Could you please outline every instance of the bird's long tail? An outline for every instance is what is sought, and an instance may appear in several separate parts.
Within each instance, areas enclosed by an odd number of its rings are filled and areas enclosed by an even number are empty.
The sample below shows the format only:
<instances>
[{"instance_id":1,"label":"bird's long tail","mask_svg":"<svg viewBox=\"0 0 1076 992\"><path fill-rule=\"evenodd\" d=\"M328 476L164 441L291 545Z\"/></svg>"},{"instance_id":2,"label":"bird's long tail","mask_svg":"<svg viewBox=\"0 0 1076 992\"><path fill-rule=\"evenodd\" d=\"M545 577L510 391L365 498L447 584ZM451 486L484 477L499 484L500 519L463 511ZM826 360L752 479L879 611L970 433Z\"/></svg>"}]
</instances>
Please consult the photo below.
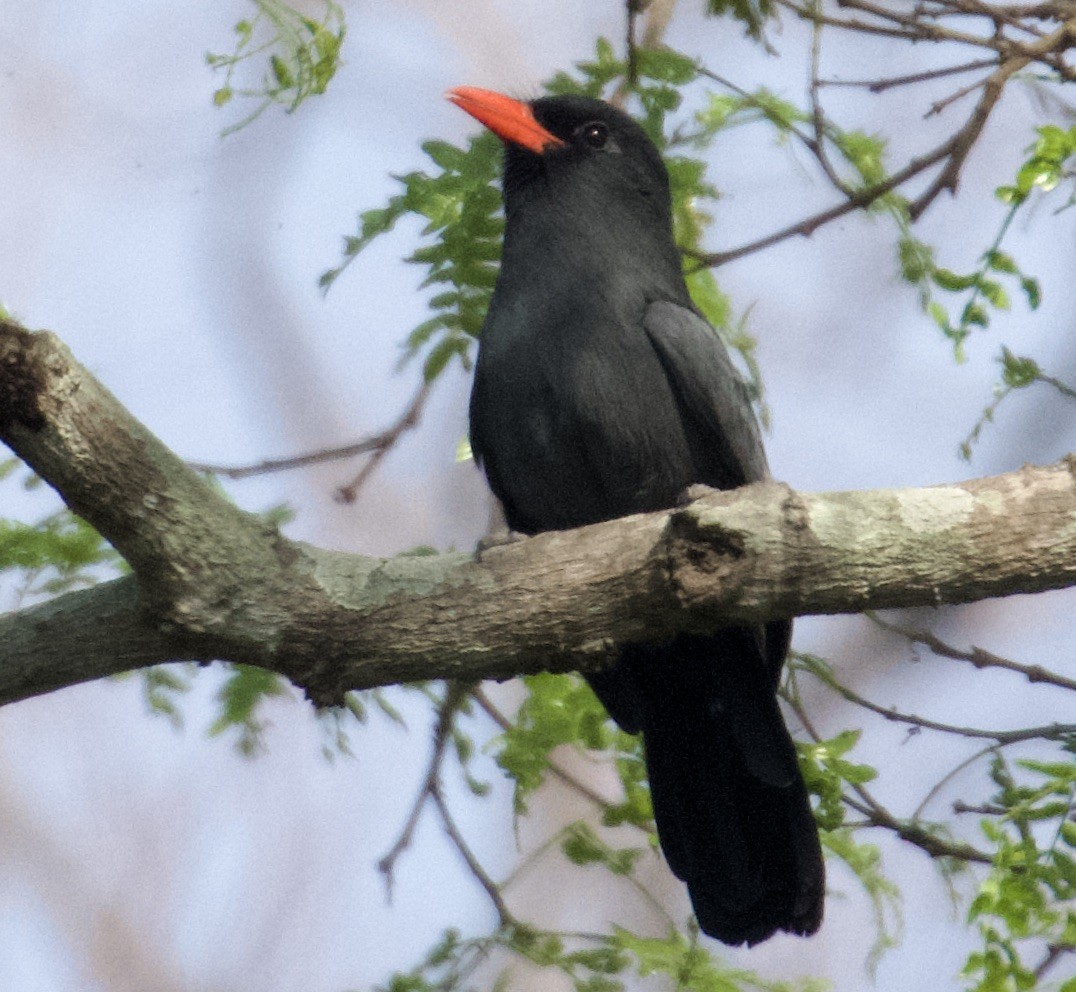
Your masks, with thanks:
<instances>
[{"instance_id":1,"label":"bird's long tail","mask_svg":"<svg viewBox=\"0 0 1076 992\"><path fill-rule=\"evenodd\" d=\"M728 944L759 943L779 929L803 935L815 932L821 921L824 891L824 869L817 831L789 732L785 727L755 631L733 628L713 637L681 636L668 646L627 648L623 661L631 671L643 701L640 714L655 816L661 845L672 871L686 883L702 931Z\"/></svg>"}]
</instances>

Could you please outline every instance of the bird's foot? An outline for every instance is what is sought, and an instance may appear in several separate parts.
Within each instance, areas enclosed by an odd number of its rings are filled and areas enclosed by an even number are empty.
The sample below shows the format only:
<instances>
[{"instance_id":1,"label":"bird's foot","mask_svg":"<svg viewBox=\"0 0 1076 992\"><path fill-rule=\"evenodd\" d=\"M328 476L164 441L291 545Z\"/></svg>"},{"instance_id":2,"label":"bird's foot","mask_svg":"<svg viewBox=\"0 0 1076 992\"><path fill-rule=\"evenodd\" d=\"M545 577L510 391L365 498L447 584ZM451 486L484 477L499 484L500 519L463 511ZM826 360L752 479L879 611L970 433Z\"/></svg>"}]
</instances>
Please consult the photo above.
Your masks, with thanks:
<instances>
[{"instance_id":1,"label":"bird's foot","mask_svg":"<svg viewBox=\"0 0 1076 992\"><path fill-rule=\"evenodd\" d=\"M476 560L481 561L484 554L494 548L519 542L525 539L529 535L511 530L500 530L484 536L477 541L475 552Z\"/></svg>"},{"instance_id":2,"label":"bird's foot","mask_svg":"<svg viewBox=\"0 0 1076 992\"><path fill-rule=\"evenodd\" d=\"M682 507L687 506L696 500L701 498L713 491L712 487L702 484L693 484L681 492L678 498L678 506Z\"/></svg>"}]
</instances>

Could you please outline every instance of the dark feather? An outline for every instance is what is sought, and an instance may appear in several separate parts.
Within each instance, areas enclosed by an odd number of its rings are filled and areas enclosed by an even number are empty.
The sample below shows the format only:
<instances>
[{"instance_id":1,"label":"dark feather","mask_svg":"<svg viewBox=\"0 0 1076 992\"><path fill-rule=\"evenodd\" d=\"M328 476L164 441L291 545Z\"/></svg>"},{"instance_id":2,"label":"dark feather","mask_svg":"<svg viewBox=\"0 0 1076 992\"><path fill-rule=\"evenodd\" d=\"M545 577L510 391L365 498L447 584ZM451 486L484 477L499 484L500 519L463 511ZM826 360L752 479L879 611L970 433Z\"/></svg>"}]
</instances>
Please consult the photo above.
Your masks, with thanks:
<instances>
[{"instance_id":1,"label":"dark feather","mask_svg":"<svg viewBox=\"0 0 1076 992\"><path fill-rule=\"evenodd\" d=\"M506 230L502 266L481 339L470 409L472 446L513 529L527 533L570 528L631 513L669 508L692 483L728 488L767 477L766 461L746 389L715 332L695 310L686 289L671 231L668 179L657 151L632 119L605 104L577 96L534 100L534 117L564 144L539 154L509 143L505 168ZM674 874L685 880L702 930L728 943L756 943L780 929L804 935L818 929L822 913L824 873L817 831L774 691L789 639L790 624L779 622L757 628L734 628L657 645L627 645L616 667L589 679L611 714L628 732L643 731L656 820L663 849ZM580 137L593 121L605 127L610 140L597 150Z\"/></svg>"}]
</instances>

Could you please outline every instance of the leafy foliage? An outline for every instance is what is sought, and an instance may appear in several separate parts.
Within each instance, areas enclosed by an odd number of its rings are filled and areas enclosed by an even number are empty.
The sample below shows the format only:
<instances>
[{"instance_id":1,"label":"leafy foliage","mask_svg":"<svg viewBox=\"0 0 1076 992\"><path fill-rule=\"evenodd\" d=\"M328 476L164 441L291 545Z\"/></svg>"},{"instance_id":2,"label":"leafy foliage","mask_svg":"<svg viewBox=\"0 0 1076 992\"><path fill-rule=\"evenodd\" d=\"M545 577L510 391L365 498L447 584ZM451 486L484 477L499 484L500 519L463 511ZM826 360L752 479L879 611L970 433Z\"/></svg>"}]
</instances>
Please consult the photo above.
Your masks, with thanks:
<instances>
[{"instance_id":1,"label":"leafy foliage","mask_svg":"<svg viewBox=\"0 0 1076 992\"><path fill-rule=\"evenodd\" d=\"M180 703L182 696L190 690L197 665L190 663L176 663L178 664L158 665L142 670L138 674L141 680L143 697L149 713L167 718L177 731L183 728L183 712Z\"/></svg>"},{"instance_id":2,"label":"leafy foliage","mask_svg":"<svg viewBox=\"0 0 1076 992\"><path fill-rule=\"evenodd\" d=\"M743 23L748 33L755 38L760 38L766 20L774 15L774 5L771 0L707 0L706 7L707 13L713 16L729 15Z\"/></svg>"},{"instance_id":3,"label":"leafy foliage","mask_svg":"<svg viewBox=\"0 0 1076 992\"><path fill-rule=\"evenodd\" d=\"M465 939L458 930L449 929L415 969L394 975L378 992L461 992L491 987L498 990L510 987L511 972L505 967L492 981L484 980L480 970L487 965L495 951L507 952L531 967L555 970L567 978L575 992L622 992L632 975L645 979L663 977L671 987L710 992L739 992L746 989L761 992L823 992L829 987L824 981L780 982L769 981L750 970L727 965L706 952L699 943L697 930L691 927L688 937L673 929L665 937L645 937L615 926L609 936L585 935L570 937L521 925L503 927L485 938Z\"/></svg>"},{"instance_id":4,"label":"leafy foliage","mask_svg":"<svg viewBox=\"0 0 1076 992\"><path fill-rule=\"evenodd\" d=\"M66 510L58 510L31 524L11 519L0 519L0 574L6 572L19 573L22 583L22 596L54 595L80 585L92 584L100 566L116 566L119 558L106 542L85 521ZM20 463L15 459L0 461L0 483L13 484L13 474ZM38 483L36 476L29 475L23 481L24 488L35 488Z\"/></svg>"},{"instance_id":5,"label":"leafy foliage","mask_svg":"<svg viewBox=\"0 0 1076 992\"><path fill-rule=\"evenodd\" d=\"M323 94L340 65L340 52L346 33L343 11L334 0L325 0L325 12L321 22L305 16L281 0L252 0L257 8L253 18L240 20L234 27L235 47L230 54L206 53L206 62L213 70L225 72L224 83L212 94L216 107L226 106L237 97L259 100L256 108L238 122L224 129L221 135L229 135L251 123L273 104L281 105L290 114L310 97ZM267 54L268 64L257 87L237 87L236 72L245 62Z\"/></svg>"},{"instance_id":6,"label":"leafy foliage","mask_svg":"<svg viewBox=\"0 0 1076 992\"><path fill-rule=\"evenodd\" d=\"M422 288L440 287L428 302L433 315L416 327L406 336L403 358L405 362L425 351L423 372L427 382L435 379L454 357L468 365L472 342L478 335L496 276L503 222L500 212L500 195L493 183L499 167L499 143L493 135L485 132L471 139L463 150L443 141L428 141L421 146L437 170L433 174L419 171L396 177L404 188L383 207L360 213L357 233L345 239L342 264L324 273L319 282L325 291L373 240L392 229L403 216L412 215L423 219L423 243L406 260L426 269Z\"/></svg>"},{"instance_id":7,"label":"leafy foliage","mask_svg":"<svg viewBox=\"0 0 1076 992\"><path fill-rule=\"evenodd\" d=\"M1041 301L1041 292L1037 280L1024 274L1011 256L1001 250L1000 245L1019 207L1015 205L1008 210L993 244L981 256L978 266L971 272L959 273L936 264L933 249L906 231L898 243L902 277L917 286L922 306L945 336L952 342L957 360L965 358L965 344L974 329L987 329L992 311L1006 311L1010 309L1010 297L1002 280L1008 279L1018 286L1030 309L1036 309ZM956 320L938 299L938 291L963 298Z\"/></svg>"},{"instance_id":8,"label":"leafy foliage","mask_svg":"<svg viewBox=\"0 0 1076 992\"><path fill-rule=\"evenodd\" d=\"M577 676L545 673L523 677L528 692L511 726L493 743L497 763L514 783L514 806L517 814L527 813L527 800L544 781L553 749L569 744L603 752L612 746L615 735L604 709L586 682Z\"/></svg>"},{"instance_id":9,"label":"leafy foliage","mask_svg":"<svg viewBox=\"0 0 1076 992\"><path fill-rule=\"evenodd\" d=\"M1013 354L1006 346L1002 346L1000 354L996 360L1001 367L1001 380L994 387L994 396L962 442L959 449L962 458L970 461L974 445L980 438L985 427L993 421L999 406L1016 391L1025 389L1037 383L1047 384L1069 400L1076 400L1076 388L1045 372L1033 358Z\"/></svg>"},{"instance_id":10,"label":"leafy foliage","mask_svg":"<svg viewBox=\"0 0 1076 992\"><path fill-rule=\"evenodd\" d=\"M1076 809L1076 736L1064 732L1050 735L1056 747L1052 760L1022 759L1012 763L1005 758L1002 748L1050 734L999 736L996 744L976 753L959 768L988 758L995 792L981 807L980 830L989 847L974 858L990 868L977 874L967 919L978 928L983 948L970 955L963 970L973 992L1010 992L1037 987L1036 969L1025 962L1029 953L1041 957L1043 948L1072 948L1076 925L1076 861L1071 850L1076 844L1073 816ZM852 834L844 825L842 807L849 799L845 784L852 786L854 808L883 824L892 815L880 809L863 786L874 778L873 769L847 764L844 755L860 734L846 731L831 741L815 742L823 747L821 768L804 767L810 789L821 797L819 821L825 848L849 864L873 899L881 942L877 950L892 943L884 923L886 914L896 909L897 891L878 875L878 852L868 845L847 846ZM926 799L909 819L892 823L902 838L917 840L950 871L960 865L968 850L951 845L948 826L920 819ZM833 667L818 657L796 654L793 673L807 672L854 703L863 704L861 697L841 684ZM990 734L890 713L893 719L943 732L981 738ZM948 851L957 856L946 864Z\"/></svg>"},{"instance_id":11,"label":"leafy foliage","mask_svg":"<svg viewBox=\"0 0 1076 992\"><path fill-rule=\"evenodd\" d=\"M1024 962L1029 947L1039 956L1043 946L1070 947L1076 945L1076 826L1073 817L1076 803L1076 739L1067 740L1063 750L1071 757L1063 761L1022 760L1011 766L999 752L992 760L991 777L998 788L992 800L991 815L981 821L981 830L994 849L993 868L981 884L968 912L969 921L977 925L982 941L982 950L970 956L963 973L973 981L972 992L1016 992L1036 986L1035 969ZM1067 992L1076 987L1076 979L1062 986Z\"/></svg>"},{"instance_id":12,"label":"leafy foliage","mask_svg":"<svg viewBox=\"0 0 1076 992\"><path fill-rule=\"evenodd\" d=\"M767 981L749 970L730 967L704 950L699 943L697 930L691 929L687 937L674 930L664 938L641 937L616 927L610 944L627 954L636 973L641 977L664 976L673 987L697 990L701 992L738 992L754 988L763 992L821 992L829 987L825 981L808 979L800 982L779 982Z\"/></svg>"},{"instance_id":13,"label":"leafy foliage","mask_svg":"<svg viewBox=\"0 0 1076 992\"><path fill-rule=\"evenodd\" d=\"M231 666L218 692L221 712L210 728L210 734L214 736L230 731L237 732L237 745L240 751L249 757L257 753L262 747L266 722L259 714L259 710L267 699L283 695L286 691L286 684L282 678L264 669L246 665L236 664Z\"/></svg>"},{"instance_id":14,"label":"leafy foliage","mask_svg":"<svg viewBox=\"0 0 1076 992\"><path fill-rule=\"evenodd\" d=\"M320 286L327 291L365 248L408 215L422 220L422 243L406 260L426 269L421 287L438 289L427 301L433 314L405 336L403 362L424 354L423 374L428 382L434 380L455 358L467 368L496 278L503 225L500 191L496 183L500 167L500 141L483 130L461 148L444 141L426 141L421 147L432 163L430 169L395 177L403 188L383 206L360 212L356 233L345 238L341 262L321 275ZM686 256L698 253L711 218L702 205L717 199L717 190L706 180L703 162L695 155L680 155L678 148L698 148L717 133L713 123L686 129L677 117L683 98L681 90L701 77L694 61L670 49L638 52L638 81L632 92L641 109L640 122L665 155L671 181L675 232ZM743 319L733 326L730 304L711 271L686 262L686 277L695 302L732 348L742 356L755 398L761 402L762 390L754 346ZM576 74L557 73L545 87L550 94L578 93L606 98L627 73L627 61L617 58L609 41L598 39L593 60L579 62Z\"/></svg>"}]
</instances>

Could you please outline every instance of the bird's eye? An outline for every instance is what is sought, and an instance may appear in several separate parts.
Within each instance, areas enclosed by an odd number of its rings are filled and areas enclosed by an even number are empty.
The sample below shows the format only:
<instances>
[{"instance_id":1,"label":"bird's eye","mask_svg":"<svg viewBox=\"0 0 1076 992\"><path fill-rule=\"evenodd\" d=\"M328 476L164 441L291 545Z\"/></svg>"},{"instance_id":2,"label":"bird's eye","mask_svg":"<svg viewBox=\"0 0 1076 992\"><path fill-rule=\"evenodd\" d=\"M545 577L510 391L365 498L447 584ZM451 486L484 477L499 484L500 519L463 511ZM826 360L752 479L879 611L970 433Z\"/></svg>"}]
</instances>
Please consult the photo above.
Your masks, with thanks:
<instances>
[{"instance_id":1,"label":"bird's eye","mask_svg":"<svg viewBox=\"0 0 1076 992\"><path fill-rule=\"evenodd\" d=\"M589 146L596 149L600 149L604 147L609 139L609 130L607 125L599 121L595 121L586 124L582 126L581 131L584 139Z\"/></svg>"}]
</instances>

